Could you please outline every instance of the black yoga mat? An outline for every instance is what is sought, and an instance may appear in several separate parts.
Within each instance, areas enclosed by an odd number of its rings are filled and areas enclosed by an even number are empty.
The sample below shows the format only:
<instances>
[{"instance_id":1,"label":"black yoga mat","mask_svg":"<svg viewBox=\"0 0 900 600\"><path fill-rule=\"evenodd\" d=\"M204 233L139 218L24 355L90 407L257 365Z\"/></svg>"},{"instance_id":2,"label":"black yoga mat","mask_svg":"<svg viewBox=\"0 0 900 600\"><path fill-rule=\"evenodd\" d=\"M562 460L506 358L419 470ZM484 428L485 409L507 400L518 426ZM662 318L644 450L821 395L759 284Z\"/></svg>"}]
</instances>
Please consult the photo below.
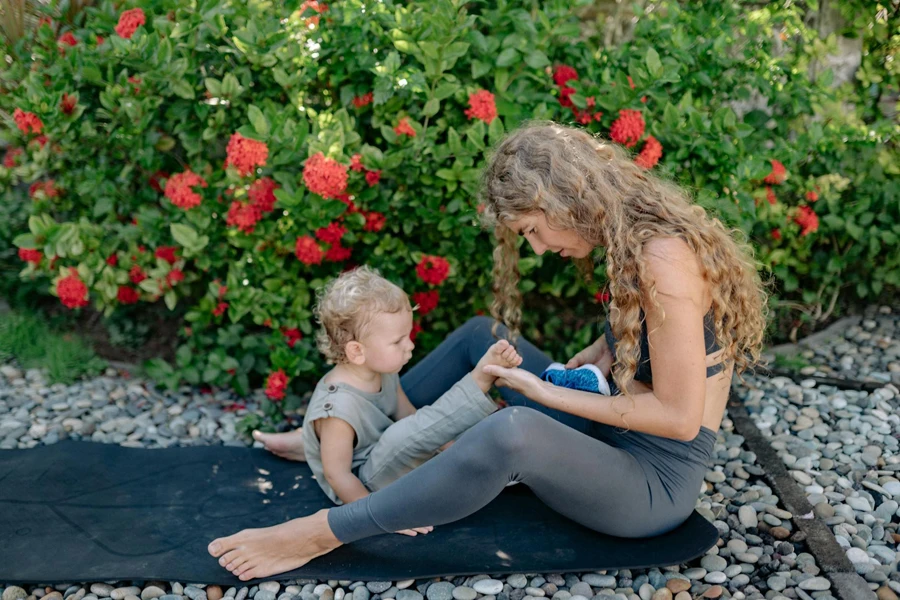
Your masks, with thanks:
<instances>
[{"instance_id":1,"label":"black yoga mat","mask_svg":"<svg viewBox=\"0 0 900 600\"><path fill-rule=\"evenodd\" d=\"M218 565L205 549L211 540L243 529L270 526L330 506L306 465L280 459L263 450L216 446L148 450L85 442L67 441L34 449L0 451L0 581L15 583L114 580L163 580L203 583L236 584L240 581ZM680 564L700 556L717 541L717 530L695 512L684 525L665 535L646 539L621 539L595 533L548 509L523 485L512 486L481 511L456 523L436 527L431 534L413 538L392 534L377 536L341 548L277 579L301 578L371 580L389 580L486 573L572 572Z\"/></svg>"}]
</instances>

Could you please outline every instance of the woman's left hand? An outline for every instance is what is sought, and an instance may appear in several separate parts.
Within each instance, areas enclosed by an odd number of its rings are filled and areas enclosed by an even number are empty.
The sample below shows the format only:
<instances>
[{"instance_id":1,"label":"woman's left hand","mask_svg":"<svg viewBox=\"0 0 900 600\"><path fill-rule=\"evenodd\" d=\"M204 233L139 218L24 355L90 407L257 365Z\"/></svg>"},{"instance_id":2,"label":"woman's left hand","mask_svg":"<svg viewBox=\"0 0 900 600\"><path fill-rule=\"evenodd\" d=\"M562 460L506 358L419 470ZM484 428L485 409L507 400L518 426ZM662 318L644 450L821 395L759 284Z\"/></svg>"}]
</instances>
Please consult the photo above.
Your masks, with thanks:
<instances>
[{"instance_id":1,"label":"woman's left hand","mask_svg":"<svg viewBox=\"0 0 900 600\"><path fill-rule=\"evenodd\" d=\"M542 402L543 395L547 388L547 384L534 374L526 370L519 368L506 368L495 365L488 365L483 368L484 372L497 378L494 384L499 387L506 387L523 395L536 402Z\"/></svg>"}]
</instances>

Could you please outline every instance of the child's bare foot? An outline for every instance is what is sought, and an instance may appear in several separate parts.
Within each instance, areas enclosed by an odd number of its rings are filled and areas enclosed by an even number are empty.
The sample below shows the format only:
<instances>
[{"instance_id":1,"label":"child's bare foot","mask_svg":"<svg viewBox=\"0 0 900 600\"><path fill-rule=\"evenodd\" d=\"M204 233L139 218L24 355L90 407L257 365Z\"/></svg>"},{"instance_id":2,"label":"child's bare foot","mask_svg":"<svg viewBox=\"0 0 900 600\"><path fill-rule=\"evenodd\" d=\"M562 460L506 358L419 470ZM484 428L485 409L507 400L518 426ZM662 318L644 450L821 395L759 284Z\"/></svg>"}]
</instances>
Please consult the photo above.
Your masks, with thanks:
<instances>
[{"instance_id":1,"label":"child's bare foot","mask_svg":"<svg viewBox=\"0 0 900 600\"><path fill-rule=\"evenodd\" d=\"M263 443L266 449L278 456L289 460L302 462L306 461L305 453L302 436L302 428L297 428L296 430L283 433L264 433L254 429L252 436L255 440Z\"/></svg>"},{"instance_id":2,"label":"child's bare foot","mask_svg":"<svg viewBox=\"0 0 900 600\"><path fill-rule=\"evenodd\" d=\"M483 392L487 393L493 385L496 378L483 372L483 367L490 365L497 365L506 368L514 368L520 366L523 360L514 347L506 340L501 339L492 345L487 351L478 363L472 373L475 380Z\"/></svg>"},{"instance_id":3,"label":"child's bare foot","mask_svg":"<svg viewBox=\"0 0 900 600\"><path fill-rule=\"evenodd\" d=\"M268 528L243 530L231 536L216 539L208 545L208 551L214 557L219 558L219 564L244 581L286 572L300 567L316 557L326 554L341 545L328 526L326 509L309 516L296 519Z\"/></svg>"}]
</instances>

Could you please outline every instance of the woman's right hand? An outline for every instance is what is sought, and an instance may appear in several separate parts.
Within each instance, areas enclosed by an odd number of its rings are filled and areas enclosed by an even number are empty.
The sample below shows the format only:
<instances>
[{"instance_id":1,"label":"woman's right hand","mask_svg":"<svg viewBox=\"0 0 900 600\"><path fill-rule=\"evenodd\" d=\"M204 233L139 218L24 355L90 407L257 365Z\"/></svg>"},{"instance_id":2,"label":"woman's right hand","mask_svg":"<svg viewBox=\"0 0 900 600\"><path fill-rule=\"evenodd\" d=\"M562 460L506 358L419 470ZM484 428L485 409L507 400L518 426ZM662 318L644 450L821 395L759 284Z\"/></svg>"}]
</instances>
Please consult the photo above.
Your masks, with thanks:
<instances>
[{"instance_id":1,"label":"woman's right hand","mask_svg":"<svg viewBox=\"0 0 900 600\"><path fill-rule=\"evenodd\" d=\"M610 373L613 360L612 353L609 348L605 336L601 335L594 343L578 353L565 364L566 369L572 369L587 364L592 364L598 367L604 376L608 378Z\"/></svg>"}]
</instances>

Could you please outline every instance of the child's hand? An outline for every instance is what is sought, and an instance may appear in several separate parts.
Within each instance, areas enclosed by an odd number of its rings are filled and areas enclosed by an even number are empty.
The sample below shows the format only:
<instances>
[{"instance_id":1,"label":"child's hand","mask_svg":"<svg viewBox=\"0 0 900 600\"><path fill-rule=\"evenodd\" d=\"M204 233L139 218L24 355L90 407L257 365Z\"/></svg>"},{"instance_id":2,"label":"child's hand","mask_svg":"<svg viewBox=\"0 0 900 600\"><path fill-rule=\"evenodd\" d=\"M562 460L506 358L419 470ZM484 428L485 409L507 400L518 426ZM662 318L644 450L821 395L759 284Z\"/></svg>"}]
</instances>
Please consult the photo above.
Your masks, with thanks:
<instances>
[{"instance_id":1,"label":"child's hand","mask_svg":"<svg viewBox=\"0 0 900 600\"><path fill-rule=\"evenodd\" d=\"M425 527L421 527L401 530L394 533L404 535L414 537L419 534L423 534L424 535L429 533L433 530L433 526L429 526Z\"/></svg>"},{"instance_id":2,"label":"child's hand","mask_svg":"<svg viewBox=\"0 0 900 600\"><path fill-rule=\"evenodd\" d=\"M512 345L506 340L499 340L490 347L473 370L473 377L483 392L487 393L496 379L484 372L484 367L490 365L494 365L505 368L515 368L522 364L523 359Z\"/></svg>"}]
</instances>

